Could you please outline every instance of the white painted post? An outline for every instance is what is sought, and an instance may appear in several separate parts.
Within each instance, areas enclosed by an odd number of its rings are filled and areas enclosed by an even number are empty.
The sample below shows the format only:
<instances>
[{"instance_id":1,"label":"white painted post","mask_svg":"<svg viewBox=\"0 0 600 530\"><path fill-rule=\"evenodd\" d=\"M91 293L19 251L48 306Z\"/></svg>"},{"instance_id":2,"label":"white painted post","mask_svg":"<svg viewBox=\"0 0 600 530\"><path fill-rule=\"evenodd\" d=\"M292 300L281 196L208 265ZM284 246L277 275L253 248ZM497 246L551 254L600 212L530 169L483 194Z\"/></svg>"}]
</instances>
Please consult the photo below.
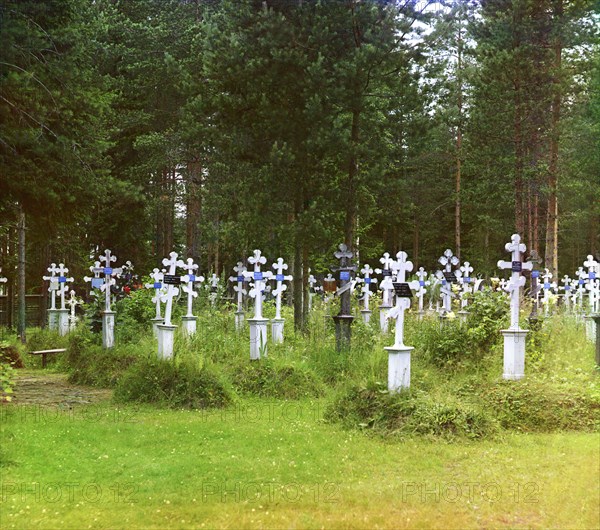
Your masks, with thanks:
<instances>
[{"instance_id":1,"label":"white painted post","mask_svg":"<svg viewBox=\"0 0 600 530\"><path fill-rule=\"evenodd\" d=\"M284 324L285 320L281 316L281 306L282 294L288 287L282 282L287 281L292 281L293 277L290 275L284 275L283 271L288 269L288 265L284 263L283 259L280 257L272 266L275 270L276 289L271 293L275 296L276 304L276 313L275 318L271 320L271 330L273 343L281 343L284 339Z\"/></svg>"},{"instance_id":2,"label":"white painted post","mask_svg":"<svg viewBox=\"0 0 600 530\"><path fill-rule=\"evenodd\" d=\"M378 268L373 271L384 276L380 286L382 293L382 303L379 308L380 310L380 328L382 333L387 333L388 329L388 321L387 316L392 307L392 294L394 289L393 287L391 266L394 261L386 251L379 260L382 265L382 268Z\"/></svg>"},{"instance_id":3,"label":"white painted post","mask_svg":"<svg viewBox=\"0 0 600 530\"><path fill-rule=\"evenodd\" d=\"M427 287L431 284L426 278L428 274L423 267L420 267L416 274L418 278L418 283L419 285L417 289L416 294L418 298L418 316L419 320L422 320L424 313L424 296L427 292Z\"/></svg>"},{"instance_id":4,"label":"white painted post","mask_svg":"<svg viewBox=\"0 0 600 530\"><path fill-rule=\"evenodd\" d=\"M117 260L116 256L112 255L110 250L106 249L103 255L99 256L100 262L104 262L104 267L100 267L100 270L93 269L93 273L98 272L104 275L104 281L100 287L101 291L104 291L105 297L105 309L102 313L103 332L102 339L104 348L107 349L114 347L115 312L111 310L111 286L116 284L115 277L121 274L122 269L112 267L111 264ZM92 279L92 285L94 283Z\"/></svg>"},{"instance_id":5,"label":"white painted post","mask_svg":"<svg viewBox=\"0 0 600 530\"><path fill-rule=\"evenodd\" d=\"M565 310L568 314L570 312L571 294L572 286L571 288L572 280L567 274L561 279L562 287L564 293L563 298L564 302Z\"/></svg>"},{"instance_id":6,"label":"white painted post","mask_svg":"<svg viewBox=\"0 0 600 530\"><path fill-rule=\"evenodd\" d=\"M58 280L56 274L58 270L55 263L51 263L50 267L46 268L50 272L50 276L43 276L43 280L49 281L49 286L48 290L51 294L51 306L48 310L48 328L51 330L58 330L58 315L56 305L56 293L59 289Z\"/></svg>"},{"instance_id":7,"label":"white painted post","mask_svg":"<svg viewBox=\"0 0 600 530\"><path fill-rule=\"evenodd\" d=\"M312 309L312 304L315 291L315 285L317 281L314 275L310 274L310 267L308 271L309 272L308 283L309 287L308 294L308 311L309 313Z\"/></svg>"},{"instance_id":8,"label":"white painted post","mask_svg":"<svg viewBox=\"0 0 600 530\"><path fill-rule=\"evenodd\" d=\"M454 295L452 291L452 284L457 280L456 275L452 270L452 266L458 265L459 261L458 257L454 255L452 249L446 249L438 261L445 269L441 272L441 276L438 276L442 283L441 293L443 297L443 312L441 316L444 317L452 311L451 300Z\"/></svg>"},{"instance_id":9,"label":"white painted post","mask_svg":"<svg viewBox=\"0 0 600 530\"><path fill-rule=\"evenodd\" d=\"M363 299L364 305L361 311L362 318L364 323L367 324L370 322L370 317L372 313L369 307L369 300L373 293L370 290L370 284L377 284L377 279L371 277L373 269L366 263L360 271L364 278L357 280L365 283L361 290L363 294Z\"/></svg>"},{"instance_id":10,"label":"white painted post","mask_svg":"<svg viewBox=\"0 0 600 530\"><path fill-rule=\"evenodd\" d=\"M526 246L520 242L522 238L517 234L513 234L510 242L505 245L506 251L511 253L512 261L508 262L501 260L497 262L498 268L511 270L511 278L505 289L510 293L511 321L509 329L501 330L504 340L504 364L503 379L518 380L524 377L525 345L525 340L528 330L521 329L519 323L520 299L520 289L524 286L526 279L520 274L524 270L533 270L533 262L522 262L522 255L526 250Z\"/></svg>"},{"instance_id":11,"label":"white painted post","mask_svg":"<svg viewBox=\"0 0 600 530\"><path fill-rule=\"evenodd\" d=\"M182 331L187 336L191 336L196 333L197 317L193 315L193 298L198 296L198 292L194 289L194 285L199 283L204 282L204 277L195 275L195 271L198 269L198 265L194 263L191 257L184 262L181 260L178 261L177 266L187 271L187 274L181 277L182 289L187 295L187 310L186 315L182 317Z\"/></svg>"},{"instance_id":12,"label":"white painted post","mask_svg":"<svg viewBox=\"0 0 600 530\"><path fill-rule=\"evenodd\" d=\"M161 270L154 268L152 273L149 274L150 278L153 279L153 283L144 284L147 289L155 289L155 296L151 299L155 304L155 317L151 319L154 337L158 337L158 325L164 323L164 319L161 315L161 301L166 293L163 283L165 269Z\"/></svg>"},{"instance_id":13,"label":"white painted post","mask_svg":"<svg viewBox=\"0 0 600 530\"><path fill-rule=\"evenodd\" d=\"M69 331L69 309L66 308L65 301L65 293L68 289L67 283L73 283L74 278L65 276L69 271L69 269L65 267L63 263L60 263L57 269L58 275L57 279L59 287L58 294L60 295L61 307L57 310L58 318L58 331L61 336L65 336Z\"/></svg>"},{"instance_id":14,"label":"white painted post","mask_svg":"<svg viewBox=\"0 0 600 530\"><path fill-rule=\"evenodd\" d=\"M181 283L181 277L176 274L176 269L182 262L178 258L177 252L171 252L168 258L164 258L162 262L169 272L163 276L163 281L167 288L166 293L161 296L161 302L166 303L164 323L157 325L158 331L158 358L169 359L173 357L174 347L174 335L177 326L173 325L171 321L173 298L179 295L179 289L178 287Z\"/></svg>"},{"instance_id":15,"label":"white painted post","mask_svg":"<svg viewBox=\"0 0 600 530\"><path fill-rule=\"evenodd\" d=\"M263 291L265 288L265 281L271 279L272 275L271 271L261 272L261 265L266 264L266 258L261 255L261 251L256 249L251 257L248 258L248 262L254 267L253 271L247 271L243 273L244 277L248 278L253 280L253 286L249 293L250 297L254 298L255 302L254 316L248 320L250 327L250 356L251 360L256 360L260 359L262 355L267 356L267 325L268 319L263 318L262 311Z\"/></svg>"},{"instance_id":16,"label":"white painted post","mask_svg":"<svg viewBox=\"0 0 600 530\"><path fill-rule=\"evenodd\" d=\"M396 392L403 388L408 388L410 384L410 375L411 353L414 348L404 345L404 313L410 306L412 295L411 288L419 288L419 281L406 282L406 273L412 271L413 263L407 260L407 252L399 251L396 256L397 260L391 265L395 275L394 285L396 296L396 305L388 313L388 318L396 319L395 332L395 341L393 346L384 348L388 353L388 391Z\"/></svg>"},{"instance_id":17,"label":"white painted post","mask_svg":"<svg viewBox=\"0 0 600 530\"><path fill-rule=\"evenodd\" d=\"M243 297L247 292L244 285L245 280L244 273L248 270L240 260L233 269L236 274L235 276L229 277L229 281L236 283L233 288L237 295L237 309L235 315L235 329L239 332L242 330L244 322Z\"/></svg>"}]
</instances>

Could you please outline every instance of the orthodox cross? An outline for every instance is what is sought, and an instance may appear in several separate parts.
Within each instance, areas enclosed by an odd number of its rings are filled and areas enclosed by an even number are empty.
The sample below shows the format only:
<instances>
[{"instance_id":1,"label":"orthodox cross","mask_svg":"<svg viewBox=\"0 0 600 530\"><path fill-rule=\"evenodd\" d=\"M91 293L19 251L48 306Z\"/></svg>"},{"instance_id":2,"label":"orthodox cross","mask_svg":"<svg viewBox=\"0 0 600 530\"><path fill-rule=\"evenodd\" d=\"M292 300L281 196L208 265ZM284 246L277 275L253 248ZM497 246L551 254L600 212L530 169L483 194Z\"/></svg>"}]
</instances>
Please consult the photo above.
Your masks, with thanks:
<instances>
[{"instance_id":1,"label":"orthodox cross","mask_svg":"<svg viewBox=\"0 0 600 530\"><path fill-rule=\"evenodd\" d=\"M284 259L280 257L272 266L276 270L275 279L277 283L277 287L272 293L276 298L276 312L275 319L281 319L281 300L283 292L287 289L287 286L282 282L286 281L290 281L294 278L290 275L284 275L283 271L288 269L288 265L284 263Z\"/></svg>"},{"instance_id":2,"label":"orthodox cross","mask_svg":"<svg viewBox=\"0 0 600 530\"><path fill-rule=\"evenodd\" d=\"M181 268L187 271L187 274L181 277L182 289L188 295L187 304L187 317L192 317L193 315L192 308L193 298L197 297L198 293L194 288L194 284L204 282L204 276L197 276L193 273L198 269L198 265L194 263L193 258L189 257L185 262L179 260L177 265Z\"/></svg>"},{"instance_id":3,"label":"orthodox cross","mask_svg":"<svg viewBox=\"0 0 600 530\"><path fill-rule=\"evenodd\" d=\"M243 311L243 295L248 294L244 286L244 280L245 282L244 274L247 270L243 263L240 261L238 261L236 266L232 268L237 275L229 277L229 281L237 284L233 288L236 293L237 291L237 311L239 312Z\"/></svg>"}]
</instances>

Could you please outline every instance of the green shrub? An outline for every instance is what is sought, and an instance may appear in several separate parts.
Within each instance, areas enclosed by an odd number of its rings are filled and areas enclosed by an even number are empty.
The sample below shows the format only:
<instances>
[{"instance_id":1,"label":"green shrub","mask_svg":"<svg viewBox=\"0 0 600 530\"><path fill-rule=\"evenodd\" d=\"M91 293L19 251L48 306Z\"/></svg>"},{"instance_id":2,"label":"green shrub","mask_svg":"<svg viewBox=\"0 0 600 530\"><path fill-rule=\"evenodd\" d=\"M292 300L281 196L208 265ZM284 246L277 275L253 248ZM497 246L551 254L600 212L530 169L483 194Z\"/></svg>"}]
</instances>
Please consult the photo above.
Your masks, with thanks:
<instances>
[{"instance_id":1,"label":"green shrub","mask_svg":"<svg viewBox=\"0 0 600 530\"><path fill-rule=\"evenodd\" d=\"M469 341L474 343L477 349L481 352L487 351L493 344L501 342L501 335L498 330L508 327L510 315L510 304L508 299L503 293L492 291L490 288L474 293L472 300L468 307L468 333Z\"/></svg>"},{"instance_id":2,"label":"green shrub","mask_svg":"<svg viewBox=\"0 0 600 530\"><path fill-rule=\"evenodd\" d=\"M207 368L199 368L191 363L178 363L171 360L162 360L154 358L145 358L131 366L122 376L119 380L115 390L114 397L115 401L120 402L152 403L170 407L198 409L212 407L225 407L233 402L233 395L222 379Z\"/></svg>"},{"instance_id":3,"label":"green shrub","mask_svg":"<svg viewBox=\"0 0 600 530\"><path fill-rule=\"evenodd\" d=\"M597 430L600 425L600 397L586 393L578 387L546 383L533 380L516 381L501 381L491 385L487 385L481 389L481 396L484 402L493 410L503 428L533 432L550 432L558 430Z\"/></svg>"},{"instance_id":4,"label":"green shrub","mask_svg":"<svg viewBox=\"0 0 600 530\"><path fill-rule=\"evenodd\" d=\"M369 428L383 435L398 434L417 434L452 439L457 437L475 439L486 437L497 432L496 422L490 416L467 402L460 402L447 398L442 402L422 392L406 390L398 393L389 393L385 384L378 382L371 382L365 386L352 388L338 396L325 412L325 418L330 421L342 423L346 427L355 427Z\"/></svg>"},{"instance_id":5,"label":"green shrub","mask_svg":"<svg viewBox=\"0 0 600 530\"><path fill-rule=\"evenodd\" d=\"M9 402L12 400L12 396L15 376L14 372L14 368L9 364L4 363L0 363L0 402Z\"/></svg>"},{"instance_id":6,"label":"green shrub","mask_svg":"<svg viewBox=\"0 0 600 530\"><path fill-rule=\"evenodd\" d=\"M248 361L237 363L230 372L231 378L234 385L241 392L257 396L287 399L299 399L305 397L318 397L323 395L325 390L323 384L311 370L305 366L286 363L278 363L268 358L257 361Z\"/></svg>"}]
</instances>

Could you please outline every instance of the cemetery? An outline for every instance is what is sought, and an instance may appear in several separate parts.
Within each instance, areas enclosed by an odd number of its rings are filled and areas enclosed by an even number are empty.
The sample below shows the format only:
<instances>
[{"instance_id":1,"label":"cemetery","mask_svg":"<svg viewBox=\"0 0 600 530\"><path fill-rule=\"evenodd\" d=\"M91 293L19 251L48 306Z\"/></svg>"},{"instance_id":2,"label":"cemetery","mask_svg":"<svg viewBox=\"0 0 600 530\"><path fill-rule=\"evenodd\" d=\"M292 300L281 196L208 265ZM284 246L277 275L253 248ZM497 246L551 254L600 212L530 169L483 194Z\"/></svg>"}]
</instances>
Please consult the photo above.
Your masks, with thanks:
<instances>
[{"instance_id":1,"label":"cemetery","mask_svg":"<svg viewBox=\"0 0 600 530\"><path fill-rule=\"evenodd\" d=\"M518 4L339 1L324 2L133 0L129 3L72 0L38 3L0 2L0 14L8 29L2 63L13 73L0 76L3 127L0 138L0 528L354 528L600 528L600 158L599 52L591 5L532 7ZM578 63L580 38L591 57ZM506 36L529 35L521 43Z\"/></svg>"}]
</instances>

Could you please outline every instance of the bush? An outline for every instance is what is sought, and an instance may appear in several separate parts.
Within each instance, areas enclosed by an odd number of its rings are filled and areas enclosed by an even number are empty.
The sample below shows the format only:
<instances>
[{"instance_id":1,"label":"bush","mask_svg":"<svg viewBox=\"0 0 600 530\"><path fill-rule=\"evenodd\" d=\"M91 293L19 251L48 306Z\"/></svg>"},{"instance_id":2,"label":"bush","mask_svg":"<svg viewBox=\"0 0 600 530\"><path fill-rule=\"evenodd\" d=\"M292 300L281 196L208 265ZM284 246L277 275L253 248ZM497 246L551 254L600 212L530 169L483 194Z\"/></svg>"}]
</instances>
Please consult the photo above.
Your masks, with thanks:
<instances>
[{"instance_id":1,"label":"bush","mask_svg":"<svg viewBox=\"0 0 600 530\"><path fill-rule=\"evenodd\" d=\"M116 387L114 395L115 401L120 402L152 403L177 408L183 407L187 408L200 409L211 407L225 407L233 402L233 395L224 382L208 368L200 368L190 363L177 363L171 360L165 360L146 358L131 366L121 377Z\"/></svg>"},{"instance_id":2,"label":"bush","mask_svg":"<svg viewBox=\"0 0 600 530\"><path fill-rule=\"evenodd\" d=\"M268 358L259 361L247 362L241 362L234 366L230 373L234 386L242 392L262 397L269 397L287 399L299 399L305 397L321 397L324 393L324 385L310 369L302 365L280 364Z\"/></svg>"},{"instance_id":3,"label":"bush","mask_svg":"<svg viewBox=\"0 0 600 530\"><path fill-rule=\"evenodd\" d=\"M330 421L338 422L349 428L355 427L368 428L382 435L399 434L412 434L427 435L452 439L458 437L474 439L481 438L494 434L497 430L495 420L471 404L453 401L447 398L441 402L424 393L407 390L396 393L389 393L385 384L378 382L371 382L362 387L354 387L340 395L325 411L325 418Z\"/></svg>"},{"instance_id":4,"label":"bush","mask_svg":"<svg viewBox=\"0 0 600 530\"><path fill-rule=\"evenodd\" d=\"M12 345L7 342L0 342L0 364L8 365L12 368L17 368L19 369L24 368L23 360L21 358L18 348Z\"/></svg>"}]
</instances>

